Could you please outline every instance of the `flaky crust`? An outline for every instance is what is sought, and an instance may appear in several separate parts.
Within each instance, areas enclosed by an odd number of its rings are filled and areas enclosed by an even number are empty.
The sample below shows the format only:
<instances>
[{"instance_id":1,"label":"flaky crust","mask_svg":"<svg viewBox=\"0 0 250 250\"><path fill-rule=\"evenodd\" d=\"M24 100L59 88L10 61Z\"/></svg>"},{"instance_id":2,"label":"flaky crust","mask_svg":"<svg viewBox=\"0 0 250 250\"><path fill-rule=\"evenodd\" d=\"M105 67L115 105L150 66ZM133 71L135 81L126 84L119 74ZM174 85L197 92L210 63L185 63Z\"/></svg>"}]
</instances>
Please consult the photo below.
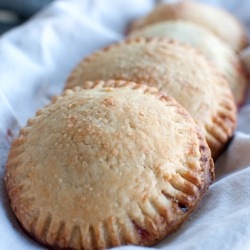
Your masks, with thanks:
<instances>
[{"instance_id":1,"label":"flaky crust","mask_svg":"<svg viewBox=\"0 0 250 250\"><path fill-rule=\"evenodd\" d=\"M179 42L188 44L195 47L201 51L208 59L212 61L215 65L222 73L226 78L228 82L238 106L244 103L244 99L245 99L248 81L248 78L242 63L238 55L225 43L221 41L218 37L208 30L198 24L192 22L181 20L174 21L168 21L156 23L134 31L130 35L131 38L138 37L159 37L177 40Z\"/></svg>"},{"instance_id":2,"label":"flaky crust","mask_svg":"<svg viewBox=\"0 0 250 250\"><path fill-rule=\"evenodd\" d=\"M75 69L70 76L65 88L72 88L75 86L81 86L88 88L83 82L88 80L93 81L97 80L120 79L129 81L133 81L155 87L174 97L193 117L199 124L205 134L213 156L215 159L219 155L233 134L236 126L236 109L233 96L227 83L220 73L215 68L204 56L192 47L164 39L154 38L149 39L145 38L134 38L108 47L101 51L96 52L82 61Z\"/></svg>"},{"instance_id":3,"label":"flaky crust","mask_svg":"<svg viewBox=\"0 0 250 250\"><path fill-rule=\"evenodd\" d=\"M213 6L188 0L185 0L174 3L166 4L162 4L158 6L150 13L144 17L133 22L130 28L130 31L144 27L151 24L163 21L170 20L176 20L180 19L194 22L199 24L203 26L215 34L232 47L237 52L241 50L246 47L249 43L247 37L246 31L238 20L228 12L222 9L217 8Z\"/></svg>"},{"instance_id":4,"label":"flaky crust","mask_svg":"<svg viewBox=\"0 0 250 250\"><path fill-rule=\"evenodd\" d=\"M39 242L53 249L102 249L125 244L146 245L153 245L168 234L174 231L182 224L197 205L214 177L214 167L209 148L197 125L186 111L170 97L151 88L121 81L88 83L94 89L84 90L80 88L65 91L63 96L55 98L52 104L37 112L36 117L30 120L25 128L21 130L18 138L13 142L8 159L5 180L12 207L23 228ZM109 86L115 86L120 88L113 88Z\"/></svg>"}]
</instances>

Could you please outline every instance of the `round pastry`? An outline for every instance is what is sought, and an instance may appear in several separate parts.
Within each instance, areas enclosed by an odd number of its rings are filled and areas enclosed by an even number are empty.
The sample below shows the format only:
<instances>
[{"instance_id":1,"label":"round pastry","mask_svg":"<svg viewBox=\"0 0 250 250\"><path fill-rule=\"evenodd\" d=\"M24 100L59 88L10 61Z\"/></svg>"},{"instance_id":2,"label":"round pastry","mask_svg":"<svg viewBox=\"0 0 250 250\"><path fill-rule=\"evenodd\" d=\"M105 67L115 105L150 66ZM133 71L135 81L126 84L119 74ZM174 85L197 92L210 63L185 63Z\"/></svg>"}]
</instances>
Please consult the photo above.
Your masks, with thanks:
<instances>
[{"instance_id":1,"label":"round pastry","mask_svg":"<svg viewBox=\"0 0 250 250\"><path fill-rule=\"evenodd\" d=\"M214 167L209 148L200 130L189 114L172 98L153 88L132 83L111 81L112 86L120 88L111 88L109 83L101 82L93 89L84 90L80 88L65 91L63 96L56 98L53 103L37 112L36 117L30 120L27 126L21 130L18 138L13 142L8 159L5 179L7 190L13 210L24 230L40 243L52 249L102 249L126 244L145 245L152 245L177 229L189 216L214 178Z\"/></svg>"},{"instance_id":2,"label":"round pastry","mask_svg":"<svg viewBox=\"0 0 250 250\"><path fill-rule=\"evenodd\" d=\"M242 64L238 55L229 47L224 43L216 36L208 30L198 24L181 20L176 21L170 21L162 22L150 25L131 33L130 37L159 37L173 39L178 41L184 43L194 46L200 50L208 59L212 61L219 70L223 73L227 80L237 103L240 106L244 101L246 95L246 91L248 82L247 75Z\"/></svg>"},{"instance_id":3,"label":"round pastry","mask_svg":"<svg viewBox=\"0 0 250 250\"><path fill-rule=\"evenodd\" d=\"M203 26L215 34L219 37L237 52L248 46L247 34L240 22L232 15L224 10L217 7L196 2L187 0L184 0L173 3L165 4L161 4L156 7L152 12L138 20L134 21L130 27L130 31L141 28L148 25L159 22L169 20L178 20L180 19L194 22L199 24Z\"/></svg>"},{"instance_id":4,"label":"round pastry","mask_svg":"<svg viewBox=\"0 0 250 250\"><path fill-rule=\"evenodd\" d=\"M66 88L72 88L76 86L90 87L83 81L89 81L115 79L121 79L129 81L133 81L155 87L174 97L191 115L199 124L204 132L212 152L212 156L216 159L232 136L236 125L236 109L234 99L230 89L226 81L222 76L204 56L192 47L164 39L154 38L150 39L144 38L135 38L106 48L91 55L81 62L72 73L67 82Z\"/></svg>"}]
</instances>

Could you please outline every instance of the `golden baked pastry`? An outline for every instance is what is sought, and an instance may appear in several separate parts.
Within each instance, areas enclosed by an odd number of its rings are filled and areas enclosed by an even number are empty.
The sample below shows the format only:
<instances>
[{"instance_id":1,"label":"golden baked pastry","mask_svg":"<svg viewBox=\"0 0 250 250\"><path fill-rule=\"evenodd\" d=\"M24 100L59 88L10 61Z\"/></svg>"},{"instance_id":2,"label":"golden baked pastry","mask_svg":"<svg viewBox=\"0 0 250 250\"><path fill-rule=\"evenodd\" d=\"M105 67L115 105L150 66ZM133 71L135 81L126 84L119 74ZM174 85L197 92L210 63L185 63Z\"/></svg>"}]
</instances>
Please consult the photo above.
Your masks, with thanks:
<instances>
[{"instance_id":1,"label":"golden baked pastry","mask_svg":"<svg viewBox=\"0 0 250 250\"><path fill-rule=\"evenodd\" d=\"M170 233L176 230L189 216L214 178L214 167L209 148L200 130L189 114L172 98L151 88L121 81L116 82L112 81L105 86L119 86L119 88L104 87L106 82L98 83L94 89L84 90L80 88L66 91L61 97L57 97L52 104L37 112L36 117L30 120L27 126L21 130L19 137L12 144L7 164L5 181L12 208L25 231L42 244L52 249L100 249L127 244L144 245L154 244Z\"/></svg>"},{"instance_id":2,"label":"golden baked pastry","mask_svg":"<svg viewBox=\"0 0 250 250\"><path fill-rule=\"evenodd\" d=\"M66 88L72 88L76 86L81 86L88 88L83 82L88 80L92 81L96 80L121 79L140 83L155 87L167 93L175 98L192 116L199 124L205 134L214 158L218 156L233 134L236 124L236 109L233 97L228 84L218 71L208 61L200 52L200 54L192 47L163 39L151 38L153 39L141 38L136 38L106 48L91 55L81 62L72 73L67 82Z\"/></svg>"},{"instance_id":3,"label":"golden baked pastry","mask_svg":"<svg viewBox=\"0 0 250 250\"><path fill-rule=\"evenodd\" d=\"M176 21L171 21L161 22L147 26L143 28L131 33L130 37L160 37L172 39L175 39L180 42L188 44L197 48L209 59L213 62L218 69L222 72L227 79L228 82L236 101L239 106L243 103L245 98L248 81L246 73L238 55L234 51L208 30L198 24L181 20Z\"/></svg>"},{"instance_id":4,"label":"golden baked pastry","mask_svg":"<svg viewBox=\"0 0 250 250\"><path fill-rule=\"evenodd\" d=\"M130 27L130 31L132 30L141 28L150 24L168 20L176 20L180 19L194 22L199 24L203 26L215 34L232 47L235 51L239 51L248 46L248 41L246 32L241 24L234 16L222 9L206 4L188 0L184 0L178 2L166 4L161 4L156 7L152 12L138 20L134 21Z\"/></svg>"}]
</instances>

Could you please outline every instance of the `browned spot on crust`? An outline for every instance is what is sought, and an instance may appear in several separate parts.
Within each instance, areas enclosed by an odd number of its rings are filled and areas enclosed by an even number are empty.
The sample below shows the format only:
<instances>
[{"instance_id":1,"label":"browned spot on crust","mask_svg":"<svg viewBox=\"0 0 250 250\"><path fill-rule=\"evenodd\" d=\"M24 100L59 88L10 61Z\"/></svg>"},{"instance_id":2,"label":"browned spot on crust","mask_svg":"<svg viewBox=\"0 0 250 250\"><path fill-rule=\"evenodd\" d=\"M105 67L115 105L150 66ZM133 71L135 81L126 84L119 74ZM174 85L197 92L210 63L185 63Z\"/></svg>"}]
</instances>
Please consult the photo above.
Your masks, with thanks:
<instances>
[{"instance_id":1,"label":"browned spot on crust","mask_svg":"<svg viewBox=\"0 0 250 250\"><path fill-rule=\"evenodd\" d=\"M115 100L112 98L105 98L102 103L106 106L115 106Z\"/></svg>"}]
</instances>

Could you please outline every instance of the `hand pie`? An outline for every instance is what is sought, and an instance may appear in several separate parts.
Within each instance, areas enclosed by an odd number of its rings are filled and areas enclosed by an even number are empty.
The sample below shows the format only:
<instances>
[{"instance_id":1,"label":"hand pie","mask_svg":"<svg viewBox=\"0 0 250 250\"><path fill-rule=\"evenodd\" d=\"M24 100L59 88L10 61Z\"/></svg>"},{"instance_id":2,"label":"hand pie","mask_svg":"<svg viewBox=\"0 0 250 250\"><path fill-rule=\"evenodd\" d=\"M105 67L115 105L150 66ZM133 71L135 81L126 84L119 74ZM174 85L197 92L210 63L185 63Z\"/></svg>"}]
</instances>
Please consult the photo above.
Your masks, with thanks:
<instances>
[{"instance_id":1,"label":"hand pie","mask_svg":"<svg viewBox=\"0 0 250 250\"><path fill-rule=\"evenodd\" d=\"M61 97L57 97L53 103L37 112L36 117L30 120L27 126L21 130L19 137L12 144L7 164L5 181L12 208L25 231L42 244L52 249L102 249L126 244L143 245L153 245L170 233L176 230L182 224L197 205L214 177L214 167L209 148L201 131L188 113L172 98L149 87L118 81L112 82L112 86L119 85L119 88L105 87L105 82L99 83L97 88L85 90L78 88L72 91L68 89Z\"/></svg>"},{"instance_id":2,"label":"hand pie","mask_svg":"<svg viewBox=\"0 0 250 250\"><path fill-rule=\"evenodd\" d=\"M228 12L222 9L216 8L215 6L207 5L203 3L199 3L194 1L185 0L173 3L165 4L161 4L156 7L152 12L131 24L130 30L138 29L151 24L168 20L185 20L194 22L199 24L203 26L215 34L232 47L237 52L248 46L248 41L246 32L243 27L237 19Z\"/></svg>"},{"instance_id":3,"label":"hand pie","mask_svg":"<svg viewBox=\"0 0 250 250\"><path fill-rule=\"evenodd\" d=\"M246 94L247 85L248 81L247 76L239 57L235 52L212 33L208 30L197 24L190 22L180 20L178 21L170 21L162 22L150 25L131 33L130 37L159 37L171 39L179 41L179 42L188 44L195 47L201 51L207 58L213 62L215 66L223 73L227 80L237 103L240 106L244 101Z\"/></svg>"},{"instance_id":4,"label":"hand pie","mask_svg":"<svg viewBox=\"0 0 250 250\"><path fill-rule=\"evenodd\" d=\"M212 152L212 157L217 158L233 134L236 124L236 109L233 97L230 88L225 80L215 68L203 55L198 53L194 48L164 39L156 39L136 38L109 47L95 53L88 57L79 64L72 73L67 82L66 88L72 88L76 86L90 87L83 83L88 80L93 81L97 80L120 79L129 81L133 81L155 87L174 97L191 115L199 124L204 132Z\"/></svg>"}]
</instances>

